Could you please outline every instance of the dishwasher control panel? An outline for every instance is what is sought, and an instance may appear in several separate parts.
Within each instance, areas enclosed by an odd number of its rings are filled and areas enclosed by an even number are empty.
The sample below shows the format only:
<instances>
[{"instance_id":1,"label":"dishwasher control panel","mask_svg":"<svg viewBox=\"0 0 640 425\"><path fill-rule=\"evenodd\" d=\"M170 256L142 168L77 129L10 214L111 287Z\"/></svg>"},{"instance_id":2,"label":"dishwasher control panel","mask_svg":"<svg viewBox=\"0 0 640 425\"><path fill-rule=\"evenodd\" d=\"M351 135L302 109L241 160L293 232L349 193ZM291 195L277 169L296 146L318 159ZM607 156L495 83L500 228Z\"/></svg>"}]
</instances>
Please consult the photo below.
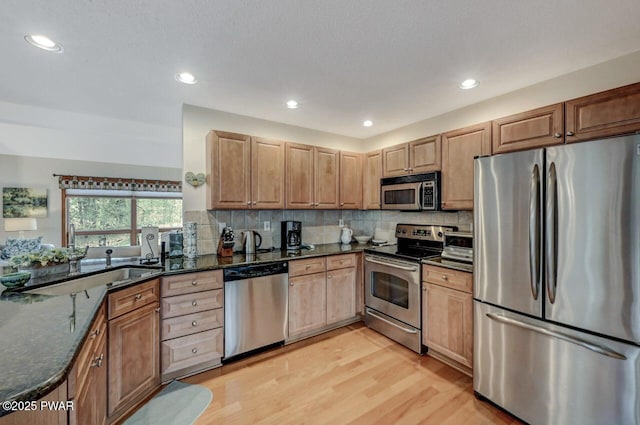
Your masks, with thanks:
<instances>
[{"instance_id":1,"label":"dishwasher control panel","mask_svg":"<svg viewBox=\"0 0 640 425\"><path fill-rule=\"evenodd\" d=\"M247 279L279 274L288 273L288 264L285 260L280 262L241 266L224 269L224 282Z\"/></svg>"}]
</instances>

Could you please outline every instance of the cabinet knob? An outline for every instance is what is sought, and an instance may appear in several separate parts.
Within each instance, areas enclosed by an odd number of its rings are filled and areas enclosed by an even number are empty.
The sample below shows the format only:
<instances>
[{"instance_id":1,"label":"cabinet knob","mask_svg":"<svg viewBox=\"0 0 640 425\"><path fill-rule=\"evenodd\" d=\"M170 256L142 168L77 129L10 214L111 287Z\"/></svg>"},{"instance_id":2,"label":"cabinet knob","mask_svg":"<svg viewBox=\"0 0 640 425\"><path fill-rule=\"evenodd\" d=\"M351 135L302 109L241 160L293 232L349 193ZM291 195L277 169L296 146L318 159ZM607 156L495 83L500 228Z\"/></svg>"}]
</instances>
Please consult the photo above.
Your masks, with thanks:
<instances>
[{"instance_id":1,"label":"cabinet knob","mask_svg":"<svg viewBox=\"0 0 640 425\"><path fill-rule=\"evenodd\" d=\"M156 308L155 311L157 313L161 312L160 311L160 308Z\"/></svg>"},{"instance_id":2,"label":"cabinet knob","mask_svg":"<svg viewBox=\"0 0 640 425\"><path fill-rule=\"evenodd\" d=\"M195 321L192 321L192 325L193 327L197 326L197 321L193 320Z\"/></svg>"},{"instance_id":3,"label":"cabinet knob","mask_svg":"<svg viewBox=\"0 0 640 425\"><path fill-rule=\"evenodd\" d=\"M444 275L442 277L443 280L448 281L448 276Z\"/></svg>"},{"instance_id":4,"label":"cabinet knob","mask_svg":"<svg viewBox=\"0 0 640 425\"><path fill-rule=\"evenodd\" d=\"M288 284L292 287L295 285L293 284L295 283L291 282Z\"/></svg>"},{"instance_id":5,"label":"cabinet knob","mask_svg":"<svg viewBox=\"0 0 640 425\"><path fill-rule=\"evenodd\" d=\"M344 206L344 203L340 203L340 206Z\"/></svg>"},{"instance_id":6,"label":"cabinet knob","mask_svg":"<svg viewBox=\"0 0 640 425\"><path fill-rule=\"evenodd\" d=\"M190 283L194 286L197 286L197 280L194 280Z\"/></svg>"},{"instance_id":7,"label":"cabinet knob","mask_svg":"<svg viewBox=\"0 0 640 425\"><path fill-rule=\"evenodd\" d=\"M311 204L310 202L310 206L313 207L314 205L313 201Z\"/></svg>"},{"instance_id":8,"label":"cabinet knob","mask_svg":"<svg viewBox=\"0 0 640 425\"><path fill-rule=\"evenodd\" d=\"M560 138L562 137L561 133L556 132L555 134L554 132L554 137L556 138Z\"/></svg>"},{"instance_id":9,"label":"cabinet knob","mask_svg":"<svg viewBox=\"0 0 640 425\"><path fill-rule=\"evenodd\" d=\"M197 349L195 346L192 350L192 353L195 354L196 354L198 350Z\"/></svg>"},{"instance_id":10,"label":"cabinet knob","mask_svg":"<svg viewBox=\"0 0 640 425\"><path fill-rule=\"evenodd\" d=\"M427 287L425 285L422 289L424 289L422 290L426 292L427 291Z\"/></svg>"},{"instance_id":11,"label":"cabinet knob","mask_svg":"<svg viewBox=\"0 0 640 425\"><path fill-rule=\"evenodd\" d=\"M257 204L257 201L253 201L252 204L255 205Z\"/></svg>"},{"instance_id":12,"label":"cabinet knob","mask_svg":"<svg viewBox=\"0 0 640 425\"><path fill-rule=\"evenodd\" d=\"M315 205L316 207L319 206L319 203L316 202Z\"/></svg>"},{"instance_id":13,"label":"cabinet knob","mask_svg":"<svg viewBox=\"0 0 640 425\"><path fill-rule=\"evenodd\" d=\"M142 299L142 294L137 294L136 293L135 298L136 301Z\"/></svg>"},{"instance_id":14,"label":"cabinet knob","mask_svg":"<svg viewBox=\"0 0 640 425\"><path fill-rule=\"evenodd\" d=\"M247 204L249 207L251 205L251 201L248 201Z\"/></svg>"},{"instance_id":15,"label":"cabinet knob","mask_svg":"<svg viewBox=\"0 0 640 425\"><path fill-rule=\"evenodd\" d=\"M330 279L332 278L332 275L327 275L327 278Z\"/></svg>"},{"instance_id":16,"label":"cabinet knob","mask_svg":"<svg viewBox=\"0 0 640 425\"><path fill-rule=\"evenodd\" d=\"M574 132L572 131L567 131L566 134L568 136L573 136L574 134Z\"/></svg>"},{"instance_id":17,"label":"cabinet knob","mask_svg":"<svg viewBox=\"0 0 640 425\"><path fill-rule=\"evenodd\" d=\"M192 301L192 306L196 307L197 305L197 301L193 300L195 301Z\"/></svg>"}]
</instances>

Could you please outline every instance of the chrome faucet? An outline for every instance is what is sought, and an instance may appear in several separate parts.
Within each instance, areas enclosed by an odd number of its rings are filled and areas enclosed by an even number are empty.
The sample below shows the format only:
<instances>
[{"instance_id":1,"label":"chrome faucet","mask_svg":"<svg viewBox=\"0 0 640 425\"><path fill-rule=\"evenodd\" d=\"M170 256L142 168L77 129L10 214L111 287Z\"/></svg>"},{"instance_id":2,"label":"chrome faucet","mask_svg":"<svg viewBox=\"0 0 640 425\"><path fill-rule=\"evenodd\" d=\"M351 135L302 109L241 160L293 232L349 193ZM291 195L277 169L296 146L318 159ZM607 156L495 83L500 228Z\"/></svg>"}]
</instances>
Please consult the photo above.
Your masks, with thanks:
<instances>
[{"instance_id":1,"label":"chrome faucet","mask_svg":"<svg viewBox=\"0 0 640 425\"><path fill-rule=\"evenodd\" d=\"M113 252L113 250L112 249L108 249L105 251L106 255L106 268L112 267L111 266L111 255Z\"/></svg>"}]
</instances>

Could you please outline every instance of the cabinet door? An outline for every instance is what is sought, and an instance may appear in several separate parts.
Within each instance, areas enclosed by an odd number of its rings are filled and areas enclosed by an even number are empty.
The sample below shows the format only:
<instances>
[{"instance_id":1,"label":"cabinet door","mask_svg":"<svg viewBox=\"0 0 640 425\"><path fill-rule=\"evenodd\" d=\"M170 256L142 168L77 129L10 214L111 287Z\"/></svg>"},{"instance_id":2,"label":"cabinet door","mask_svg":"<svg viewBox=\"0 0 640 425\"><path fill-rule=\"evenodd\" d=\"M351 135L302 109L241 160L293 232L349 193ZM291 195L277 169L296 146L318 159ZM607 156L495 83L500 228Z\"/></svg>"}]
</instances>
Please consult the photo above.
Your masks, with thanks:
<instances>
[{"instance_id":1,"label":"cabinet door","mask_svg":"<svg viewBox=\"0 0 640 425\"><path fill-rule=\"evenodd\" d=\"M210 176L210 189L207 193L207 209L240 209L247 208L250 201L250 136L216 131L211 131L207 138L207 171Z\"/></svg>"},{"instance_id":2,"label":"cabinet door","mask_svg":"<svg viewBox=\"0 0 640 425\"><path fill-rule=\"evenodd\" d=\"M252 138L251 147L251 194L252 208L269 209L283 209L285 205L285 181L284 177L285 167L285 146L284 142L270 140L258 138Z\"/></svg>"},{"instance_id":3,"label":"cabinet door","mask_svg":"<svg viewBox=\"0 0 640 425\"><path fill-rule=\"evenodd\" d=\"M75 400L74 410L69 413L70 425L94 424L101 425L106 422L107 412L107 382L106 333L101 336L98 344L92 354L90 361L90 368L83 386L77 389Z\"/></svg>"},{"instance_id":4,"label":"cabinet door","mask_svg":"<svg viewBox=\"0 0 640 425\"><path fill-rule=\"evenodd\" d=\"M555 145L564 143L563 133L564 119L564 103L556 104L502 118L492 121L492 153L495 154Z\"/></svg>"},{"instance_id":5,"label":"cabinet door","mask_svg":"<svg viewBox=\"0 0 640 425\"><path fill-rule=\"evenodd\" d=\"M108 412L110 418L124 412L141 398L147 395L159 385L160 370L159 357L159 310L158 303L153 303L116 318L109 322L108 371Z\"/></svg>"},{"instance_id":6,"label":"cabinet door","mask_svg":"<svg viewBox=\"0 0 640 425\"><path fill-rule=\"evenodd\" d=\"M568 143L629 133L640 130L640 83L634 84L568 101L566 105L566 142Z\"/></svg>"},{"instance_id":7,"label":"cabinet door","mask_svg":"<svg viewBox=\"0 0 640 425\"><path fill-rule=\"evenodd\" d=\"M362 154L346 152L340 151L340 170L339 174L340 186L339 195L340 193L340 209L362 209Z\"/></svg>"},{"instance_id":8,"label":"cabinet door","mask_svg":"<svg viewBox=\"0 0 640 425\"><path fill-rule=\"evenodd\" d=\"M383 163L383 177L389 177L403 175L407 174L409 170L409 144L407 143L406 143L382 149Z\"/></svg>"},{"instance_id":9,"label":"cabinet door","mask_svg":"<svg viewBox=\"0 0 640 425\"><path fill-rule=\"evenodd\" d=\"M356 267L350 267L350 268L328 271L326 287L327 293L327 325L339 322L356 316Z\"/></svg>"},{"instance_id":10,"label":"cabinet door","mask_svg":"<svg viewBox=\"0 0 640 425\"><path fill-rule=\"evenodd\" d=\"M473 364L473 320L472 295L433 284L423 283L425 294L423 301L423 329L427 329L423 334L423 344L432 349L439 352L464 365L471 368Z\"/></svg>"},{"instance_id":11,"label":"cabinet door","mask_svg":"<svg viewBox=\"0 0 640 425\"><path fill-rule=\"evenodd\" d=\"M339 208L340 177L339 170L339 151L332 149L315 147L315 177L314 181L315 197L314 207L321 209L335 209Z\"/></svg>"},{"instance_id":12,"label":"cabinet door","mask_svg":"<svg viewBox=\"0 0 640 425\"><path fill-rule=\"evenodd\" d=\"M286 143L286 209L309 209L314 207L314 147L300 144Z\"/></svg>"},{"instance_id":13,"label":"cabinet door","mask_svg":"<svg viewBox=\"0 0 640 425\"><path fill-rule=\"evenodd\" d=\"M475 156L490 155L491 123L487 122L462 129L444 133L442 139L442 208L446 210L473 210L473 193L474 189L473 178L474 171L473 162Z\"/></svg>"},{"instance_id":14,"label":"cabinet door","mask_svg":"<svg viewBox=\"0 0 640 425\"><path fill-rule=\"evenodd\" d=\"M289 338L326 326L326 272L294 277L289 279Z\"/></svg>"},{"instance_id":15,"label":"cabinet door","mask_svg":"<svg viewBox=\"0 0 640 425\"><path fill-rule=\"evenodd\" d=\"M439 135L432 136L409 142L409 167L410 173L421 173L433 171L437 171L441 169L441 136Z\"/></svg>"},{"instance_id":16,"label":"cabinet door","mask_svg":"<svg viewBox=\"0 0 640 425\"><path fill-rule=\"evenodd\" d=\"M34 410L20 410L4 416L0 417L0 425L68 425L67 411L63 409L36 409ZM67 382L65 381L50 393L36 401L38 407L42 402L53 403L63 403L67 402Z\"/></svg>"},{"instance_id":17,"label":"cabinet door","mask_svg":"<svg viewBox=\"0 0 640 425\"><path fill-rule=\"evenodd\" d=\"M380 209L380 179L382 176L382 151L380 150L366 153L364 161L363 184L363 208L367 210Z\"/></svg>"}]
</instances>

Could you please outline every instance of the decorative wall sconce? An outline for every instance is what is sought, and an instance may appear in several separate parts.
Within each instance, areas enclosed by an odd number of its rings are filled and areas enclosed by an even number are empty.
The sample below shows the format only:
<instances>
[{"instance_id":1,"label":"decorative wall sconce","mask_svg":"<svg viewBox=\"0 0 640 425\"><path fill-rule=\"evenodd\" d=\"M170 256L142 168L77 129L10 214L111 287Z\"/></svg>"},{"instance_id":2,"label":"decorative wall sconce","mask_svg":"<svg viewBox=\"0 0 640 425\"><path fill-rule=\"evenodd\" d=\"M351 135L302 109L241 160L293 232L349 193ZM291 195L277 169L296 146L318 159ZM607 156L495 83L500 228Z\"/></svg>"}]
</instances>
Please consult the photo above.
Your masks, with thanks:
<instances>
[{"instance_id":1,"label":"decorative wall sconce","mask_svg":"<svg viewBox=\"0 0 640 425\"><path fill-rule=\"evenodd\" d=\"M186 182L194 187L197 187L203 185L206 181L206 177L204 173L198 173L197 175L192 172L188 172L185 174L185 178Z\"/></svg>"}]
</instances>

